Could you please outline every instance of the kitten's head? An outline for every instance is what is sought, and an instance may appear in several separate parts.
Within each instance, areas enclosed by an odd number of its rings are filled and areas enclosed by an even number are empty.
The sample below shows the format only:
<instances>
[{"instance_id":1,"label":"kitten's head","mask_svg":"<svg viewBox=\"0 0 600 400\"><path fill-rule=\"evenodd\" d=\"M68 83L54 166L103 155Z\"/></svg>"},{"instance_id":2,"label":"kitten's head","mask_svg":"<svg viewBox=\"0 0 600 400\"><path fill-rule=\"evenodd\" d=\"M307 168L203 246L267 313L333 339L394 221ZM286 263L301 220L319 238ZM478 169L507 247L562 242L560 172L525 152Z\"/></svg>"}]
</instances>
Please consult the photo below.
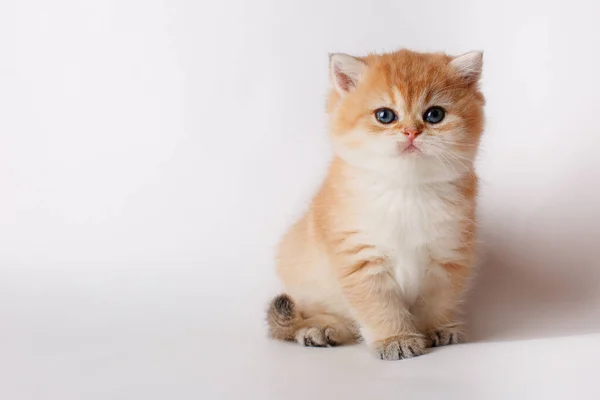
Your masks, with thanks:
<instances>
[{"instance_id":1,"label":"kitten's head","mask_svg":"<svg viewBox=\"0 0 600 400\"><path fill-rule=\"evenodd\" d=\"M478 88L482 65L482 52L472 52L456 57L435 53L418 53L404 50L391 53L357 58L344 54L334 54L330 56L330 74L333 87L327 104L331 120L331 133L336 153L347 162L362 167L388 173L408 165L418 174L424 174L435 180L442 175L450 175L469 169L472 164L483 128L483 111L484 99Z\"/></svg>"}]
</instances>

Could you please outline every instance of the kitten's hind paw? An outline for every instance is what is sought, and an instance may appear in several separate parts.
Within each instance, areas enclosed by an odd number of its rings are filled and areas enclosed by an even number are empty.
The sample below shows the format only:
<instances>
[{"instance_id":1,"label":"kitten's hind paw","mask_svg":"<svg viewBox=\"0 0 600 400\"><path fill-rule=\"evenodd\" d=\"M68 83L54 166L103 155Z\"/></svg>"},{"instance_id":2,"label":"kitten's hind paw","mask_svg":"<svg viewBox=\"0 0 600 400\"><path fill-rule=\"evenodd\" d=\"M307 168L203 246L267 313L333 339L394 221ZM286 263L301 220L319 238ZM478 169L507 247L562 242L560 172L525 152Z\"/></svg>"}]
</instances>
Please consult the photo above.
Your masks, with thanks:
<instances>
[{"instance_id":1,"label":"kitten's hind paw","mask_svg":"<svg viewBox=\"0 0 600 400\"><path fill-rule=\"evenodd\" d=\"M334 328L328 327L323 328L321 327L314 326L312 327L300 329L296 335L297 342L307 347L321 347L336 346L340 343L337 338L337 333Z\"/></svg>"}]
</instances>

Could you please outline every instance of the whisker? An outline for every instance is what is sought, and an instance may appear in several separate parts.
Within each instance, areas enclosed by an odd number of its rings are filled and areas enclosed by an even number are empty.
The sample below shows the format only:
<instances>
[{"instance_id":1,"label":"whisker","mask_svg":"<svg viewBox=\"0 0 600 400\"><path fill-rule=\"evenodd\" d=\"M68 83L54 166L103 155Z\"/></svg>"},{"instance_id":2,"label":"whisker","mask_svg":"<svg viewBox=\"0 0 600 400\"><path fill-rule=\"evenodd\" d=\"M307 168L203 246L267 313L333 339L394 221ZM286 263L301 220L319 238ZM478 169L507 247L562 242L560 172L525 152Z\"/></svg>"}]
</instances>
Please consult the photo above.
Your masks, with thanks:
<instances>
[{"instance_id":1,"label":"whisker","mask_svg":"<svg viewBox=\"0 0 600 400\"><path fill-rule=\"evenodd\" d=\"M457 142L449 141L440 138L435 141L437 141L444 144L448 144L452 145L468 147L474 147L478 146L474 144L469 144Z\"/></svg>"},{"instance_id":2,"label":"whisker","mask_svg":"<svg viewBox=\"0 0 600 400\"><path fill-rule=\"evenodd\" d=\"M446 173L447 171L448 173L448 168L446 167L446 163L441 159L437 153L433 153L434 157L438 160L443 167Z\"/></svg>"},{"instance_id":3,"label":"whisker","mask_svg":"<svg viewBox=\"0 0 600 400\"><path fill-rule=\"evenodd\" d=\"M457 163L461 166L467 171L471 171L473 166L469 167L462 162L461 159L465 160L469 165L473 161L454 152L449 151L438 145L433 143L428 143L431 147L431 148L435 149L439 151L439 153L431 153L439 159L437 156L438 155L442 157L450 167L454 170L455 174L460 175L454 167L453 162Z\"/></svg>"},{"instance_id":4,"label":"whisker","mask_svg":"<svg viewBox=\"0 0 600 400\"><path fill-rule=\"evenodd\" d=\"M458 163L464 168L467 170L469 170L472 168L469 168L460 161L456 156L451 153L446 151L446 152L442 153L448 156L452 159Z\"/></svg>"},{"instance_id":5,"label":"whisker","mask_svg":"<svg viewBox=\"0 0 600 400\"><path fill-rule=\"evenodd\" d=\"M472 162L472 159L465 157L455 152L447 150L445 150L441 149L446 152L452 155L458 159L460 159L464 160L468 162Z\"/></svg>"},{"instance_id":6,"label":"whisker","mask_svg":"<svg viewBox=\"0 0 600 400\"><path fill-rule=\"evenodd\" d=\"M460 176L460 175L456 169L454 167L451 162L451 160L448 160L444 153L442 152L443 153L439 153L441 157L447 160L448 164L452 169L457 177Z\"/></svg>"},{"instance_id":7,"label":"whisker","mask_svg":"<svg viewBox=\"0 0 600 400\"><path fill-rule=\"evenodd\" d=\"M451 154L456 158L462 159L466 161L471 162L472 160L457 153L446 149L444 147L438 146L438 143L427 143L432 147L436 149L446 153Z\"/></svg>"},{"instance_id":8,"label":"whisker","mask_svg":"<svg viewBox=\"0 0 600 400\"><path fill-rule=\"evenodd\" d=\"M439 160L443 160L443 165L447 165L451 168L452 168L454 172L457 176L459 175L449 159L445 155L445 150L442 148L435 146L432 145L433 148L440 151L436 153L431 153ZM448 172L448 168L446 168L447 173ZM437 157L440 156L441 158Z\"/></svg>"}]
</instances>

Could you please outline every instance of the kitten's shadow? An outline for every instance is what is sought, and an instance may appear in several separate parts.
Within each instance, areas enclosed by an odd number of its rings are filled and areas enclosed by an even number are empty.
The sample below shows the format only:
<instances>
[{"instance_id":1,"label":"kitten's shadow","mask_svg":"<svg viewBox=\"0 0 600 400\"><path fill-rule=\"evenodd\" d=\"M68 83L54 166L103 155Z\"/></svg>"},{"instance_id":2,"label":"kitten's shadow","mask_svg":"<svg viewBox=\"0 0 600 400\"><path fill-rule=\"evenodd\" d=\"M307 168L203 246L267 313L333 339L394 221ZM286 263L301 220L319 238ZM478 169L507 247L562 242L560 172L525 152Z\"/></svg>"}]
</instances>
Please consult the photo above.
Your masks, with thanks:
<instances>
[{"instance_id":1,"label":"kitten's shadow","mask_svg":"<svg viewBox=\"0 0 600 400\"><path fill-rule=\"evenodd\" d=\"M576 224L574 219L565 216L554 221L570 221L572 226L541 226L524 228L520 233L488 234L484 246L487 252L483 256L480 272L475 282L467 302L467 319L469 342L511 340L561 336L600 332L600 311L597 306L600 300L600 272L598 268L600 257L600 246L592 243L592 239L600 237L600 225L582 221ZM493 232L493 222L488 229Z\"/></svg>"}]
</instances>

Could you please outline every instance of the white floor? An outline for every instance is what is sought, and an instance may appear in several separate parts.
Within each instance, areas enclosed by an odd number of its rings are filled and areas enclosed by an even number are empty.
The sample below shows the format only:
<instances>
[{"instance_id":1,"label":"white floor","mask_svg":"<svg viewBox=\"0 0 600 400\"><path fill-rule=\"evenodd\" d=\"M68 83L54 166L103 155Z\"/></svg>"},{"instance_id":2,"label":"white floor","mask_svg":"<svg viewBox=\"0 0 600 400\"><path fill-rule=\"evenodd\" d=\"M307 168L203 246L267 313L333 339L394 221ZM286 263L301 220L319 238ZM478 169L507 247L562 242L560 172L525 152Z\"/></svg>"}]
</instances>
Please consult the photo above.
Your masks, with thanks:
<instances>
[{"instance_id":1,"label":"white floor","mask_svg":"<svg viewBox=\"0 0 600 400\"><path fill-rule=\"evenodd\" d=\"M45 274L37 271L13 273L0 283L0 316L3 322L0 334L0 398L13 400L178 399L406 399L410 398L427 399L595 399L599 398L600 333L548 338L530 338L544 331L529 331L528 339L507 340L519 336L518 323L508 330L480 329L475 343L437 349L419 358L396 362L384 362L375 358L361 345L342 348L309 348L268 340L265 335L263 312L269 288L259 288L222 290L218 287L197 289L197 275L181 269L172 271L142 270L127 273L90 271L88 276L82 268L81 273ZM547 335L555 333L550 326Z\"/></svg>"}]
</instances>

